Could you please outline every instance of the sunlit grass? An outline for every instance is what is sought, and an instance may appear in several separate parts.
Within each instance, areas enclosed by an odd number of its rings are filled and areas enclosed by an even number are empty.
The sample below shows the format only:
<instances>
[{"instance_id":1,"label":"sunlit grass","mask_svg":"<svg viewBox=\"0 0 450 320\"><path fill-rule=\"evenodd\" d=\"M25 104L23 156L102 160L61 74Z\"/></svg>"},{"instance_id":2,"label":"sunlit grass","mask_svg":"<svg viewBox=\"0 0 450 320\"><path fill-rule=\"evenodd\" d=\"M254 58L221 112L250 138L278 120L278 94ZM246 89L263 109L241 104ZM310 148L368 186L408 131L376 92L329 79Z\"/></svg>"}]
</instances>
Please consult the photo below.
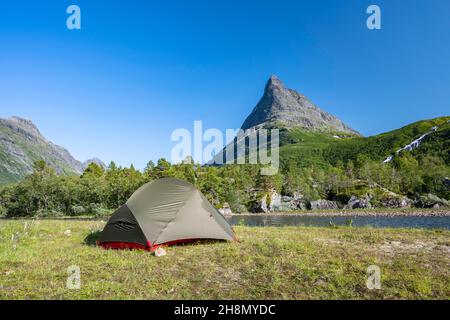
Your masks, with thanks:
<instances>
[{"instance_id":1,"label":"sunlit grass","mask_svg":"<svg viewBox=\"0 0 450 320\"><path fill-rule=\"evenodd\" d=\"M425 299L450 299L449 257L450 231L383 229L340 227L336 228L292 227L235 227L240 243L219 242L168 247L166 256L158 258L147 252L103 250L93 245L95 233L103 227L104 222L92 221L33 221L27 220L0 221L0 298L5 299L341 299ZM366 288L366 268L374 264L381 268L381 290L370 290ZM66 288L67 269L72 264L81 268L81 286L79 290ZM18 234L18 239L12 240L12 234ZM67 230L71 230L71 236L63 234Z\"/></svg>"}]
</instances>

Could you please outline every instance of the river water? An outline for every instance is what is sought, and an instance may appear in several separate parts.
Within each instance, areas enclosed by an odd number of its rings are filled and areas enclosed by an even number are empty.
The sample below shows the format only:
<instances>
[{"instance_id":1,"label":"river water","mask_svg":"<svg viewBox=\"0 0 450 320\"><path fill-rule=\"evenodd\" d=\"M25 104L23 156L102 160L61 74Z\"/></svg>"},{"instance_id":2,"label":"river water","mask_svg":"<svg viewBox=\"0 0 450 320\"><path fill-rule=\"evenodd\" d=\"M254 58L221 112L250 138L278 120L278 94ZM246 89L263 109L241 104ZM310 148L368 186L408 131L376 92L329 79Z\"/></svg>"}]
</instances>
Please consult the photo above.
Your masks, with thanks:
<instances>
[{"instance_id":1,"label":"river water","mask_svg":"<svg viewBox=\"0 0 450 320\"><path fill-rule=\"evenodd\" d=\"M340 226L346 226L351 225L355 227L359 227L368 226L378 228L414 228L437 229L450 229L450 216L430 216L426 217L416 216L340 216L329 217L325 216L300 216L298 215L292 216L283 215L277 216L247 215L237 216L225 217L233 225L256 226L314 226L321 227L333 225Z\"/></svg>"}]
</instances>

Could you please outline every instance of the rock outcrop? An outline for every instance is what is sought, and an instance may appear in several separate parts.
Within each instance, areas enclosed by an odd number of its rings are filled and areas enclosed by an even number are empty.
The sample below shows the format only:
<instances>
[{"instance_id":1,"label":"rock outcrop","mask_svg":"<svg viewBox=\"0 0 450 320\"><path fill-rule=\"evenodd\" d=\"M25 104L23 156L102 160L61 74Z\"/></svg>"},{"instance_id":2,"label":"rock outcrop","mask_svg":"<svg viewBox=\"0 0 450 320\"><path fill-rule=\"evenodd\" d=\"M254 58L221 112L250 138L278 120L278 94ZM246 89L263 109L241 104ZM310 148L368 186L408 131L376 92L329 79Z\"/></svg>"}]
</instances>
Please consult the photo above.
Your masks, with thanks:
<instances>
[{"instance_id":1,"label":"rock outcrop","mask_svg":"<svg viewBox=\"0 0 450 320\"><path fill-rule=\"evenodd\" d=\"M222 215L231 215L232 213L232 211L228 203L224 203L221 209L220 207L218 210Z\"/></svg>"},{"instance_id":2,"label":"rock outcrop","mask_svg":"<svg viewBox=\"0 0 450 320\"><path fill-rule=\"evenodd\" d=\"M352 209L372 208L372 206L370 202L371 198L372 197L367 196L362 198L359 198L355 196L351 196L347 204L347 208Z\"/></svg>"},{"instance_id":3,"label":"rock outcrop","mask_svg":"<svg viewBox=\"0 0 450 320\"><path fill-rule=\"evenodd\" d=\"M339 209L339 207L337 202L328 200L320 199L321 200L312 201L310 204L311 210L324 210Z\"/></svg>"},{"instance_id":4,"label":"rock outcrop","mask_svg":"<svg viewBox=\"0 0 450 320\"><path fill-rule=\"evenodd\" d=\"M415 206L418 207L427 208L431 208L448 207L450 204L446 199L439 198L439 197L433 194L425 194L418 197L415 202Z\"/></svg>"},{"instance_id":5,"label":"rock outcrop","mask_svg":"<svg viewBox=\"0 0 450 320\"><path fill-rule=\"evenodd\" d=\"M405 208L409 207L413 204L413 200L410 199L406 197L400 195L396 197L385 197L381 199L380 200L380 207L397 208Z\"/></svg>"},{"instance_id":6,"label":"rock outcrop","mask_svg":"<svg viewBox=\"0 0 450 320\"><path fill-rule=\"evenodd\" d=\"M280 211L288 211L303 210L307 210L308 208L308 204L307 202L301 194L297 193L293 194L295 195L289 196L282 196L281 199L281 204Z\"/></svg>"},{"instance_id":7,"label":"rock outcrop","mask_svg":"<svg viewBox=\"0 0 450 320\"><path fill-rule=\"evenodd\" d=\"M254 213L267 213L281 211L282 207L281 195L274 190L270 190L270 191L257 195L257 199L253 203L251 206L250 211Z\"/></svg>"}]
</instances>

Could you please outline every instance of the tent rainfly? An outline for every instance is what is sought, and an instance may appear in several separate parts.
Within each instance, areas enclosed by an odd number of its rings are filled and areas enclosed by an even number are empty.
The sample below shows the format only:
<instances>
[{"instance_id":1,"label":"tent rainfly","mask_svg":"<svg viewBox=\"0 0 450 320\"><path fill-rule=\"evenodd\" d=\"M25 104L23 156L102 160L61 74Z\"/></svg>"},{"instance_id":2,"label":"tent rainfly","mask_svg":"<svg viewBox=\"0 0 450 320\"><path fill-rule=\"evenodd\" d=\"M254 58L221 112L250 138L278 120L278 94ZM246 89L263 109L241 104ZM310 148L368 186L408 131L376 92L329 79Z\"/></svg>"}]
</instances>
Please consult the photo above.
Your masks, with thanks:
<instances>
[{"instance_id":1,"label":"tent rainfly","mask_svg":"<svg viewBox=\"0 0 450 320\"><path fill-rule=\"evenodd\" d=\"M226 220L209 202L201 192L190 183L173 178L163 178L143 185L131 196L129 200L114 213L105 226L97 243L104 248L121 249L131 249L135 248L153 251L161 244L167 245L203 239L236 240L235 235L231 227Z\"/></svg>"}]
</instances>

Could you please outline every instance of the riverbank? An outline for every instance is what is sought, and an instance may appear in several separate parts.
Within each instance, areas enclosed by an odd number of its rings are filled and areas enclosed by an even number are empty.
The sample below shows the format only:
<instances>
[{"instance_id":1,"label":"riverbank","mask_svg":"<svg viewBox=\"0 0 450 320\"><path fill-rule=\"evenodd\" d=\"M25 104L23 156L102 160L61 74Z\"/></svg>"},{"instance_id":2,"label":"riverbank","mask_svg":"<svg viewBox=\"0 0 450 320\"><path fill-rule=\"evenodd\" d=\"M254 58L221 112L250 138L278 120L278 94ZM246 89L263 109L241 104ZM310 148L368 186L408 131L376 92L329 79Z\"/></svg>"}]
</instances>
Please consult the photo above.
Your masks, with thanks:
<instances>
[{"instance_id":1,"label":"riverbank","mask_svg":"<svg viewBox=\"0 0 450 320\"><path fill-rule=\"evenodd\" d=\"M225 242L201 243L167 248L167 255L159 258L142 251L118 251L104 250L95 246L95 238L105 223L96 221L14 220L0 220L0 299L7 299L448 299L450 295L450 273L448 266L450 259L450 231L434 230L381 229L341 227L337 228L295 227L234 227L240 242L231 243ZM366 285L367 269L372 264L381 268L381 290L369 290ZM80 289L70 289L66 287L68 266L79 266L81 283Z\"/></svg>"},{"instance_id":2,"label":"riverbank","mask_svg":"<svg viewBox=\"0 0 450 320\"><path fill-rule=\"evenodd\" d=\"M252 216L256 215L261 216L309 216L313 217L322 216L326 217L349 216L361 216L359 217L370 216L388 217L403 216L427 217L440 216L450 216L450 208L374 208L370 209L350 209L328 210L295 211L289 212L252 213L245 213L239 214L233 213L226 216Z\"/></svg>"},{"instance_id":3,"label":"riverbank","mask_svg":"<svg viewBox=\"0 0 450 320\"><path fill-rule=\"evenodd\" d=\"M252 213L239 213L225 214L224 217L265 216L294 216L317 217L341 217L352 216L363 217L367 216L380 217L405 217L409 216L414 217L450 217L450 208L375 208L371 209L350 209L328 210L293 211L289 212ZM108 220L114 210L112 210L109 214L103 215L71 215L73 216L61 215L56 216L52 215L23 217L10 217L0 216L0 220L66 220L95 221L101 221Z\"/></svg>"}]
</instances>

